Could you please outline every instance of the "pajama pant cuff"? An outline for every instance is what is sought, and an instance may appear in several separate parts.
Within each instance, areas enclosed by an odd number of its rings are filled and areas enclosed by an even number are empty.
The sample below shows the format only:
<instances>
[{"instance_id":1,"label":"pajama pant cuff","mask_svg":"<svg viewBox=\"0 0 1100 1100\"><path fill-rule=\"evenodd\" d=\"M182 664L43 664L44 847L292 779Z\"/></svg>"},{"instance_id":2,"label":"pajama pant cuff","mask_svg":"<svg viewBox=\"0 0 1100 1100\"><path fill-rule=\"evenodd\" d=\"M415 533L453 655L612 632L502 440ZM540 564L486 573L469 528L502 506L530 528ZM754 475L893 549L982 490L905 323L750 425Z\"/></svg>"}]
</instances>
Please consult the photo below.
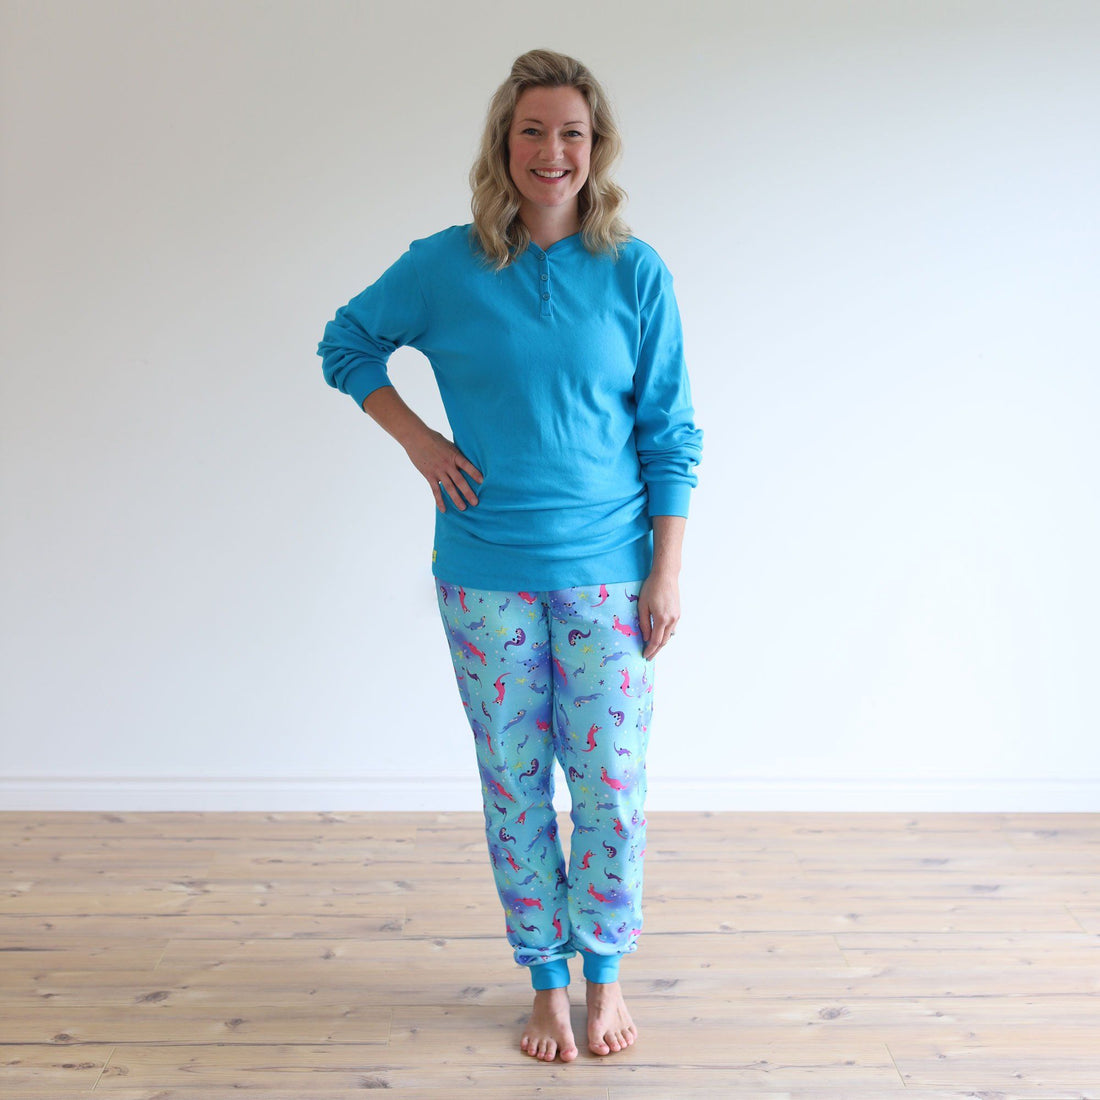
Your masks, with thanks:
<instances>
[{"instance_id":1,"label":"pajama pant cuff","mask_svg":"<svg viewBox=\"0 0 1100 1100\"><path fill-rule=\"evenodd\" d=\"M532 985L535 990L540 990L564 987L569 985L570 979L568 964L566 959L560 958L544 963L534 964L529 967Z\"/></svg>"},{"instance_id":2,"label":"pajama pant cuff","mask_svg":"<svg viewBox=\"0 0 1100 1100\"><path fill-rule=\"evenodd\" d=\"M583 962L583 974L587 981L598 983L610 983L618 980L619 966L621 956L617 954L609 955L598 955L583 949L581 951Z\"/></svg>"}]
</instances>

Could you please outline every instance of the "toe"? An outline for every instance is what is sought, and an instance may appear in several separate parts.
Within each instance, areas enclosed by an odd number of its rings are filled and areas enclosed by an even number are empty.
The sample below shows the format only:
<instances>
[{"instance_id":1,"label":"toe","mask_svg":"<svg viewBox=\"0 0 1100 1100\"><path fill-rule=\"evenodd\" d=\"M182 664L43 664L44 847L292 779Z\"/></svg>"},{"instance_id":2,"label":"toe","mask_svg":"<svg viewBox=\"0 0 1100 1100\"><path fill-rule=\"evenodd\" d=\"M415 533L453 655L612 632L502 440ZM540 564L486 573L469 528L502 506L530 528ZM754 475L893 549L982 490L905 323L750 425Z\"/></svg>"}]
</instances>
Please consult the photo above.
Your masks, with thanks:
<instances>
[{"instance_id":1,"label":"toe","mask_svg":"<svg viewBox=\"0 0 1100 1100\"><path fill-rule=\"evenodd\" d=\"M577 1057L578 1053L576 1046L571 1046L561 1051L560 1056L563 1061L572 1061Z\"/></svg>"}]
</instances>

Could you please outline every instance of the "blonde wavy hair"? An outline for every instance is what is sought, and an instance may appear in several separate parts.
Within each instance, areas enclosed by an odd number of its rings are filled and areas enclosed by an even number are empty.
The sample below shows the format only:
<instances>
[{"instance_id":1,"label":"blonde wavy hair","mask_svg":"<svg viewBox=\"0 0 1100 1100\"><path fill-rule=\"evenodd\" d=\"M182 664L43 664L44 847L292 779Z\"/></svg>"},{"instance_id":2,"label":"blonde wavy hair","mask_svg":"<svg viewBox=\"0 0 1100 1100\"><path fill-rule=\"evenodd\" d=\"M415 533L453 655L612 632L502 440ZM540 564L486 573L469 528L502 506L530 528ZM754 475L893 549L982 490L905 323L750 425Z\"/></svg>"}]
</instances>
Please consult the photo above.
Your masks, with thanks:
<instances>
[{"instance_id":1,"label":"blonde wavy hair","mask_svg":"<svg viewBox=\"0 0 1100 1100\"><path fill-rule=\"evenodd\" d=\"M479 153L469 175L472 192L473 233L486 258L499 272L526 251L532 237L519 216L521 196L510 175L508 139L517 101L525 90L535 87L575 87L585 98L593 121L589 175L577 197L583 243L591 253L610 252L617 258L620 246L630 238L630 230L619 215L628 196L611 178L611 171L621 155L621 138L605 92L587 67L571 57L545 49L535 49L520 56L514 62L509 76L491 97Z\"/></svg>"}]
</instances>

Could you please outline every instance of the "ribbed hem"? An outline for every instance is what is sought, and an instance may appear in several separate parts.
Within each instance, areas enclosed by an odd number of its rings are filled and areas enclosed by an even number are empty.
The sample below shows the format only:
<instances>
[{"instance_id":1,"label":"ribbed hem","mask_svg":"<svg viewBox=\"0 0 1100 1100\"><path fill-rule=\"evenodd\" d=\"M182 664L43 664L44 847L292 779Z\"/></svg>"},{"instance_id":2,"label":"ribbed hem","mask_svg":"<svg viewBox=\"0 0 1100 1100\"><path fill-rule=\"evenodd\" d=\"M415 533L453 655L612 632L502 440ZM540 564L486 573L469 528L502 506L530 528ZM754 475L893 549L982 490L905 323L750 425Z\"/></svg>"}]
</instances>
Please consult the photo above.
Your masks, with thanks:
<instances>
[{"instance_id":1,"label":"ribbed hem","mask_svg":"<svg viewBox=\"0 0 1100 1100\"><path fill-rule=\"evenodd\" d=\"M597 983L610 983L618 980L620 959L621 955L600 955L581 949L583 964L583 973L586 980Z\"/></svg>"},{"instance_id":2,"label":"ribbed hem","mask_svg":"<svg viewBox=\"0 0 1100 1100\"><path fill-rule=\"evenodd\" d=\"M544 963L534 964L529 967L533 989L540 990L558 988L568 986L570 982L570 975L567 960L560 958Z\"/></svg>"},{"instance_id":3,"label":"ribbed hem","mask_svg":"<svg viewBox=\"0 0 1100 1100\"><path fill-rule=\"evenodd\" d=\"M389 380L387 372L383 369L373 365L364 365L355 369L349 377L345 379L345 390L360 407L360 411L366 411L363 407L363 401L376 390L394 384Z\"/></svg>"},{"instance_id":4,"label":"ribbed hem","mask_svg":"<svg viewBox=\"0 0 1100 1100\"><path fill-rule=\"evenodd\" d=\"M658 515L673 515L688 517L691 485L680 482L656 482L648 484L648 510L651 517Z\"/></svg>"},{"instance_id":5,"label":"ribbed hem","mask_svg":"<svg viewBox=\"0 0 1100 1100\"><path fill-rule=\"evenodd\" d=\"M587 585L619 583L647 577L652 568L653 542L650 528L625 546L599 554L541 562L530 548L498 546L491 557L486 551L474 554L466 546L458 544L437 520L432 572L439 580L468 587L492 591L552 591Z\"/></svg>"}]
</instances>

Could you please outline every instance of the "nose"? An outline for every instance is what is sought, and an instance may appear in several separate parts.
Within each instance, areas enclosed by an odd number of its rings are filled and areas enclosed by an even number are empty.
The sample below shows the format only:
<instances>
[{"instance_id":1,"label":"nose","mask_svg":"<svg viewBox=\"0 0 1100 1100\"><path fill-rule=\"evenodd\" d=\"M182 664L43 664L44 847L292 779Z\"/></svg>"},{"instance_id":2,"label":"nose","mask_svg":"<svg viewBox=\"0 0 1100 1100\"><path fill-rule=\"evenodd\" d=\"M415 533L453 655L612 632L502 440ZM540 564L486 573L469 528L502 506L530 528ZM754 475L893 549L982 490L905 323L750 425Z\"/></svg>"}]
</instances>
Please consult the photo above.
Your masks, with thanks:
<instances>
[{"instance_id":1,"label":"nose","mask_svg":"<svg viewBox=\"0 0 1100 1100\"><path fill-rule=\"evenodd\" d=\"M541 159L552 162L558 160L564 144L560 136L553 134L548 134L542 143L540 154Z\"/></svg>"}]
</instances>

